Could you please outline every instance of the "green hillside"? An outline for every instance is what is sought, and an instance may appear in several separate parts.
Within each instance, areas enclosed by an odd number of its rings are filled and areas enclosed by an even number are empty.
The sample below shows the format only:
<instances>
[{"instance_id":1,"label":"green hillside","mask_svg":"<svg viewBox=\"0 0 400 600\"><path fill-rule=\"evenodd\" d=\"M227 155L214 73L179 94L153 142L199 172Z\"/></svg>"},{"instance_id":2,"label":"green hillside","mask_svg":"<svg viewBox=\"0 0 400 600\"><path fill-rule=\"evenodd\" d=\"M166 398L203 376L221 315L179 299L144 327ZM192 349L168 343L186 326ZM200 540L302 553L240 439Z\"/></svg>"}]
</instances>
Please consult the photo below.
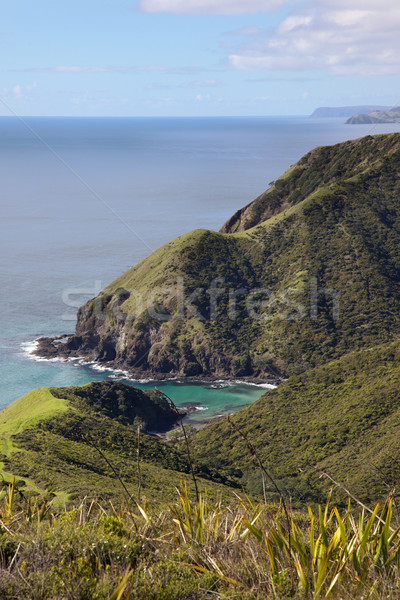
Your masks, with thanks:
<instances>
[{"instance_id":1,"label":"green hillside","mask_svg":"<svg viewBox=\"0 0 400 600\"><path fill-rule=\"evenodd\" d=\"M266 468L276 481L282 492L297 505L324 500L332 482L320 473L325 472L367 504L374 503L394 490L397 498L400 479L400 341L349 354L342 358L293 377L274 390L267 393L254 404L231 417L233 423L253 444ZM194 461L205 461L223 473L236 475L241 484L251 491L261 492L262 486L260 472L254 466L241 436L224 419L197 434L191 439ZM270 486L269 497L278 498ZM336 500L344 500L345 494L339 493Z\"/></svg>"},{"instance_id":2,"label":"green hillside","mask_svg":"<svg viewBox=\"0 0 400 600\"><path fill-rule=\"evenodd\" d=\"M290 375L341 356L351 351L394 340L400 333L400 205L400 134L373 136L313 150L274 183L271 189L233 217L224 228L225 233L197 230L169 242L113 282L97 297L79 310L76 334L64 340L42 339L39 352L48 357L84 355L90 359L127 369L138 376L193 375L220 377L256 377L265 379Z\"/></svg>"},{"instance_id":3,"label":"green hillside","mask_svg":"<svg viewBox=\"0 0 400 600\"><path fill-rule=\"evenodd\" d=\"M320 473L325 472L366 503L373 503L398 487L400 477L400 341L359 350L293 377L232 417L232 422L255 446L265 466L284 494L297 506L324 500L332 482ZM0 458L7 481L14 475L36 491L45 490L73 499L89 495L106 499L121 498L123 494L116 475L120 476L134 496L138 486L137 453L137 423L149 423L153 405L146 415L130 412L126 396L142 392L121 384L98 382L84 386L35 390L1 413L2 451ZM191 436L190 445L196 475L212 495L220 492L229 496L228 487L244 488L247 492L258 496L263 492L259 469L255 468L238 431L234 431L224 418ZM189 476L190 470L185 445L170 446L143 432L140 436L140 458L143 495L156 501L164 501L173 495L180 478ZM45 398L42 421L29 412L36 399ZM51 397L56 407L61 397L59 412L47 415ZM268 489L269 500L279 499L273 489ZM31 416L20 426L22 412ZM339 492L336 501L341 502L345 496Z\"/></svg>"},{"instance_id":4,"label":"green hillside","mask_svg":"<svg viewBox=\"0 0 400 600\"><path fill-rule=\"evenodd\" d=\"M0 435L4 436L18 433L31 426L33 426L43 419L47 419L65 412L69 407L69 403L63 398L57 398L50 392L50 388L39 388L28 393L5 408L0 413Z\"/></svg>"},{"instance_id":5,"label":"green hillside","mask_svg":"<svg viewBox=\"0 0 400 600\"><path fill-rule=\"evenodd\" d=\"M271 598L279 600L329 597L336 600L372 597L398 600L400 539L396 487L399 483L400 385L400 343L392 343L355 353L292 378L231 419L237 429L246 434L286 498L285 508L267 482L267 503L256 502L244 492L262 492L260 470L253 467L242 437L223 422L205 428L189 439L201 493L197 502L187 471L184 446L171 448L142 433L140 442L142 479L141 506L135 502L139 495L136 463L137 433L131 401L136 391L123 385L101 382L84 386L35 390L9 408L10 423L2 412L2 435L16 445L4 459L14 474L30 473L41 486L35 493L47 492L43 498L24 491L20 481L0 491L0 598L81 599L96 600L128 597L140 600L263 600ZM330 482L320 477L323 470L348 487L353 495L351 502L342 490L334 493L335 504L326 504ZM53 414L38 421L40 410L22 423L21 416L43 400L44 416L52 403ZM207 472L211 477L245 486L245 490L232 490L199 477ZM132 499L126 501L115 471L121 476ZM153 408L138 395L140 409ZM359 499L370 505L361 513ZM58 491L58 497L49 504L48 497ZM190 484L178 486L183 478ZM301 504L302 513L292 509ZM101 448L102 455L95 451L94 445ZM20 432L12 436L13 426ZM323 508L314 505L320 499Z\"/></svg>"},{"instance_id":6,"label":"green hillside","mask_svg":"<svg viewBox=\"0 0 400 600\"><path fill-rule=\"evenodd\" d=\"M0 415L0 473L6 482L16 477L19 489L29 488L37 493L44 492L71 500L88 496L111 500L126 500L128 493L137 499L139 477L138 468L138 442L140 463L141 497L157 503L174 496L179 480L188 477L190 467L186 455L145 432L149 430L164 431L172 427L178 417L163 397L118 383L96 382L82 386L59 388L42 388L34 390L5 409ZM211 494L227 494L227 487L212 482L232 484L229 478L223 477L210 467L195 469L202 489L206 484ZM138 440L138 425L143 428ZM189 481L189 488L193 493L193 484ZM125 490L118 479L124 481Z\"/></svg>"}]
</instances>

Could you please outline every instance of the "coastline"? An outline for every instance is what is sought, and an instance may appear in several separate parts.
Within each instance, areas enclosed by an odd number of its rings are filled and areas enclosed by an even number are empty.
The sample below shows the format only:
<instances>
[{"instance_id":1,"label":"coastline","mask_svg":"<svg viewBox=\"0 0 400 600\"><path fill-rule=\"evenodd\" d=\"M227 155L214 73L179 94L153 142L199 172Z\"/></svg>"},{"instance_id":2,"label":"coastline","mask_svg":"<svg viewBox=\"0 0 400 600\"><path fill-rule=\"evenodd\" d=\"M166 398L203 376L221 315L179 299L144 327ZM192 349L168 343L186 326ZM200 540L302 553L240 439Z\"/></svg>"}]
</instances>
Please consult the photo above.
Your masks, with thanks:
<instances>
[{"instance_id":1,"label":"coastline","mask_svg":"<svg viewBox=\"0 0 400 600\"><path fill-rule=\"evenodd\" d=\"M209 373L193 376L187 376L177 373L164 373L148 370L127 368L115 361L110 361L102 363L88 359L82 354L75 354L74 350L66 346L73 335L65 334L54 338L40 337L30 342L22 344L26 349L25 354L33 360L44 361L78 362L82 365L86 365L98 371L110 371L121 378L140 383L179 381L196 384L208 383L215 384L241 384L252 385L266 389L273 389L286 379L277 375L272 375L267 378L254 375L238 377L222 372L213 374Z\"/></svg>"}]
</instances>

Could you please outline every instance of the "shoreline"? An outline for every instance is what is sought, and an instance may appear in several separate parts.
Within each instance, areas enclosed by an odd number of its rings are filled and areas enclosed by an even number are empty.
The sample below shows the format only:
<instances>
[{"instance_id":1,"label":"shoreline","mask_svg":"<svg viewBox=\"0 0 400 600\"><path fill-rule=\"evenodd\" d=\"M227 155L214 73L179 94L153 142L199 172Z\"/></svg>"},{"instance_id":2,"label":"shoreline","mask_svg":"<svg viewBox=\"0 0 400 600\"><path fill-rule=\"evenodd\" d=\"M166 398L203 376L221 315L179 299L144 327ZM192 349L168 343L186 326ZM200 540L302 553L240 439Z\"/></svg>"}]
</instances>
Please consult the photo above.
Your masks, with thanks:
<instances>
[{"instance_id":1,"label":"shoreline","mask_svg":"<svg viewBox=\"0 0 400 600\"><path fill-rule=\"evenodd\" d=\"M81 365L89 367L96 371L109 372L115 375L115 378L135 381L139 384L169 382L185 383L186 385L207 383L216 384L238 385L242 384L254 386L267 390L276 388L285 379L276 375L268 378L255 376L233 377L227 374L206 374L199 376L187 376L174 373L159 373L152 371L130 371L120 367L124 366L112 362L104 363L86 359L84 355L73 356L71 352L56 352L56 349L63 347L71 336L71 334L65 334L54 338L40 337L34 340L22 343L21 347L28 358L40 362L76 362ZM48 351L51 346L51 352Z\"/></svg>"}]
</instances>

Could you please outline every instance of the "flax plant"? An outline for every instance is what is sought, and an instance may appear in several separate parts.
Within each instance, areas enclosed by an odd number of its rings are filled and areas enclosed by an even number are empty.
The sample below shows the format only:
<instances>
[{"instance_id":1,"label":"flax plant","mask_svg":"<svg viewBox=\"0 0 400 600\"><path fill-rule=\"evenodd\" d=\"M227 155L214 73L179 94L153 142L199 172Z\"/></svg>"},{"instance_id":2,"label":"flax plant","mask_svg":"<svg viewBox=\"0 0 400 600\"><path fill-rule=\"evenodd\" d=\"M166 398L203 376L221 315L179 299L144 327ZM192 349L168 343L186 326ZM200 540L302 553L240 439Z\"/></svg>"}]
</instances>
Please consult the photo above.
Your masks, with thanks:
<instances>
[{"instance_id":1,"label":"flax plant","mask_svg":"<svg viewBox=\"0 0 400 600\"><path fill-rule=\"evenodd\" d=\"M52 599L74 598L79 591L82 597L121 600L125 598L171 600L190 598L247 600L301 598L381 598L396 600L400 597L400 529L393 515L392 498L388 497L383 505L377 504L371 511L352 506L350 498L346 508L341 510L328 499L325 505L305 512L290 512L290 543L285 514L281 505L256 504L249 497L236 495L229 503L210 500L206 492L201 490L198 501L190 497L186 481L182 481L174 502L158 509L128 503L120 507L102 506L95 500L86 499L72 510L55 508L38 495L33 503L30 496L17 495L14 481L0 494L0 568L7 577L0 582L0 597L49 597L42 594L43 585L52 585ZM181 593L179 585L188 586Z\"/></svg>"}]
</instances>

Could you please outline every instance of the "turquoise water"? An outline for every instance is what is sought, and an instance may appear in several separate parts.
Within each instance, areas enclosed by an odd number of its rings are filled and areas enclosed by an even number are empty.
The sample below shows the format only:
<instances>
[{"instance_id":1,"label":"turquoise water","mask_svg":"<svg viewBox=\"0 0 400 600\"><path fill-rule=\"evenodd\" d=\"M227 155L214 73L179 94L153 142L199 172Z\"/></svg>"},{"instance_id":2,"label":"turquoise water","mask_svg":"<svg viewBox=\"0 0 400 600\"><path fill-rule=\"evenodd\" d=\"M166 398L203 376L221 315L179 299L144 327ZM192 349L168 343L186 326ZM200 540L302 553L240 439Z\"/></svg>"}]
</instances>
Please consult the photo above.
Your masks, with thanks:
<instances>
[{"instance_id":1,"label":"turquoise water","mask_svg":"<svg viewBox=\"0 0 400 600\"><path fill-rule=\"evenodd\" d=\"M273 387L267 384L261 385L254 385L231 381L203 382L189 378L175 379L169 381L157 382L145 380L136 381L128 379L119 373L99 365L80 364L76 361L63 362L57 361L40 361L26 360L26 367L31 366L36 378L30 389L44 385L43 381L52 381L51 385L57 386L85 384L89 382L107 379L111 381L117 380L144 390L150 390L156 387L170 397L177 406L190 409L185 421L195 424L226 414L234 412L257 400L260 396Z\"/></svg>"},{"instance_id":2,"label":"turquoise water","mask_svg":"<svg viewBox=\"0 0 400 600\"><path fill-rule=\"evenodd\" d=\"M28 118L25 123L13 117L1 117L0 122L0 196L1 210L0 233L0 334L1 408L35 387L74 385L108 377L113 374L94 370L90 366L61 362L39 362L29 359L20 346L41 336L73 332L76 309L117 276L165 242L195 228L219 229L226 219L265 190L267 186L312 147L374 133L398 131L399 125L346 126L341 119L313 119L302 117L144 119L140 118ZM168 382L165 388L176 403L192 402L209 409L192 413L199 419L201 411L209 417L236 409L255 400L264 390L253 386L235 385L219 388L204 384Z\"/></svg>"},{"instance_id":3,"label":"turquoise water","mask_svg":"<svg viewBox=\"0 0 400 600\"><path fill-rule=\"evenodd\" d=\"M267 390L256 386L251 386L234 382L204 383L200 384L195 382L190 383L184 380L182 382L174 381L157 384L157 388L172 398L175 404L182 407L191 407L195 408L194 412L189 413L185 420L194 424L229 413L234 412L257 400ZM151 388L151 384L146 384L139 387L146 389Z\"/></svg>"}]
</instances>

